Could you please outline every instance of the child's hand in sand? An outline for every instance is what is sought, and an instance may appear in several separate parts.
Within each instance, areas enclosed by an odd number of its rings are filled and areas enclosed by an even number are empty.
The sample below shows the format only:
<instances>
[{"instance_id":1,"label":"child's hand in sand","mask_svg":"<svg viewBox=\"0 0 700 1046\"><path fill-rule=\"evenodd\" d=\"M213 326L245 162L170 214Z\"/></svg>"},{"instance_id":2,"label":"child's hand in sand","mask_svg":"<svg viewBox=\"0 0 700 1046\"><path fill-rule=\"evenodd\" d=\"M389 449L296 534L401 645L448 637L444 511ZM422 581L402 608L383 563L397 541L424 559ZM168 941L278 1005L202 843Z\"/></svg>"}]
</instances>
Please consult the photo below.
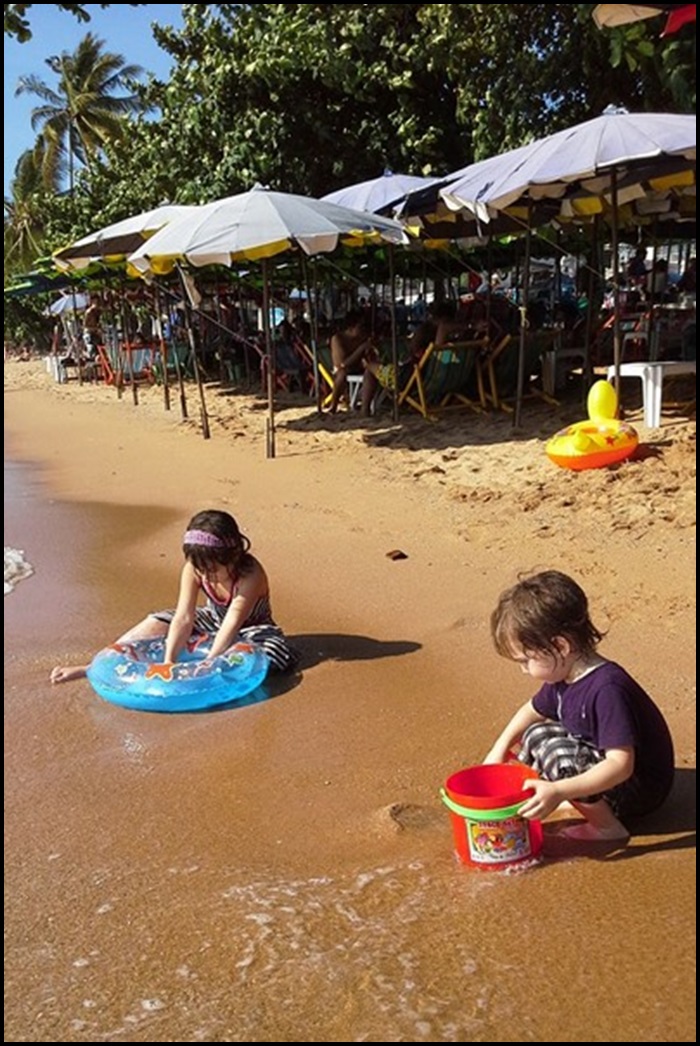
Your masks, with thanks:
<instances>
[{"instance_id":1,"label":"child's hand in sand","mask_svg":"<svg viewBox=\"0 0 700 1046\"><path fill-rule=\"evenodd\" d=\"M86 666L55 666L50 675L50 683L55 684L62 683L85 677L86 675Z\"/></svg>"}]
</instances>

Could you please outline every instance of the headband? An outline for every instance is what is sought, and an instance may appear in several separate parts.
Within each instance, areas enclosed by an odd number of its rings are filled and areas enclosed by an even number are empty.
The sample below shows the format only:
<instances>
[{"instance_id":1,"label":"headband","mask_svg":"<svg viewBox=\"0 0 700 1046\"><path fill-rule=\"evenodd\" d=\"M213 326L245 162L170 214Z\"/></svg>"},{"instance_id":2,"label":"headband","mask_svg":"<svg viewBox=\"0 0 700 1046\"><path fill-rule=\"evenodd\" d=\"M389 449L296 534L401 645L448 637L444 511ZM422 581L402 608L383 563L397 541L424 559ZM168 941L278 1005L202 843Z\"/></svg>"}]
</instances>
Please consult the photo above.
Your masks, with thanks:
<instances>
[{"instance_id":1,"label":"headband","mask_svg":"<svg viewBox=\"0 0 700 1046\"><path fill-rule=\"evenodd\" d=\"M183 544L188 545L196 545L214 548L230 548L234 546L230 540L225 540L207 531L195 529L186 531L183 538Z\"/></svg>"}]
</instances>

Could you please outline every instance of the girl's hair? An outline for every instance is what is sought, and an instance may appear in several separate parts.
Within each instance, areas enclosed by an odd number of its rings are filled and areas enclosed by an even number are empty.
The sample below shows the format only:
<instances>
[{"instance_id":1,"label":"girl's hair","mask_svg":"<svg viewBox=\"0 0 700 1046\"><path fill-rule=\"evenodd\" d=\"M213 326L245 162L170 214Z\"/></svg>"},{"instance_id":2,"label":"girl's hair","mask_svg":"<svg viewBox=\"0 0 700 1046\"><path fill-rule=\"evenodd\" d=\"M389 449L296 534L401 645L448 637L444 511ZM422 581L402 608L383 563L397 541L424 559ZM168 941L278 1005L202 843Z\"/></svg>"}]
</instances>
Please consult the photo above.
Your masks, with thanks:
<instances>
[{"instance_id":1,"label":"girl's hair","mask_svg":"<svg viewBox=\"0 0 700 1046\"><path fill-rule=\"evenodd\" d=\"M524 651L558 653L554 640L558 635L567 638L574 649L581 654L591 652L604 636L590 620L587 596L573 579L558 571L545 571L520 580L516 585L502 593L491 616L491 633L497 653L512 658L514 644L519 644Z\"/></svg>"},{"instance_id":2,"label":"girl's hair","mask_svg":"<svg viewBox=\"0 0 700 1046\"><path fill-rule=\"evenodd\" d=\"M227 566L233 574L239 575L249 572L253 564L253 558L249 553L251 544L248 538L242 534L236 521L229 513L217 510L206 510L196 514L189 522L183 540L183 550L185 557L197 571L206 574L220 565Z\"/></svg>"}]
</instances>

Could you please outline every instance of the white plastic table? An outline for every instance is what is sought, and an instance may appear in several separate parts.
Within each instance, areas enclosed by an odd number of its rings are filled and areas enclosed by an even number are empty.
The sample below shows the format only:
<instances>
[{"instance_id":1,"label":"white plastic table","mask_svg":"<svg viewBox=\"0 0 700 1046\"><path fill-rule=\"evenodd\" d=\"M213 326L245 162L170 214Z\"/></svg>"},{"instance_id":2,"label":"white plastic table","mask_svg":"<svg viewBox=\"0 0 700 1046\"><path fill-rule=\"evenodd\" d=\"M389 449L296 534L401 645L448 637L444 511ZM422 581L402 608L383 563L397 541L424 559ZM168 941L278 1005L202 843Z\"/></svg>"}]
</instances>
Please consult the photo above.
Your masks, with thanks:
<instances>
[{"instance_id":1,"label":"white plastic table","mask_svg":"<svg viewBox=\"0 0 700 1046\"><path fill-rule=\"evenodd\" d=\"M621 363L619 370L620 378L627 377L638 377L642 381L643 391L643 403L644 423L647 427L654 428L660 426L661 416L662 394L663 379L668 376L696 373L696 361L665 361L642 361ZM607 374L608 380L613 381L615 374L615 366L609 366Z\"/></svg>"}]
</instances>

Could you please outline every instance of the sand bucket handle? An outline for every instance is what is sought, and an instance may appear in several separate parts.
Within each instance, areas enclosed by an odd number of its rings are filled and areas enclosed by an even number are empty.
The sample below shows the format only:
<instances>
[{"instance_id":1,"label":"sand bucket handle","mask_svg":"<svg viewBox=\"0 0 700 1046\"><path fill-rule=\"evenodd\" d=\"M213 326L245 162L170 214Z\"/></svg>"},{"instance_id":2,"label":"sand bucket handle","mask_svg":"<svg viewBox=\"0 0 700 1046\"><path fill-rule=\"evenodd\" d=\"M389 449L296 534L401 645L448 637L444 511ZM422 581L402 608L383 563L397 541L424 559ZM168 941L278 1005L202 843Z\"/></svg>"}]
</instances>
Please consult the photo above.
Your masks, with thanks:
<instances>
[{"instance_id":1,"label":"sand bucket handle","mask_svg":"<svg viewBox=\"0 0 700 1046\"><path fill-rule=\"evenodd\" d=\"M505 808L482 809L476 810L463 807L454 802L447 794L444 788L441 788L440 793L442 801L451 812L466 819L477 822L490 821L505 820L512 817L518 816L522 803ZM523 800L525 803L526 796Z\"/></svg>"}]
</instances>

